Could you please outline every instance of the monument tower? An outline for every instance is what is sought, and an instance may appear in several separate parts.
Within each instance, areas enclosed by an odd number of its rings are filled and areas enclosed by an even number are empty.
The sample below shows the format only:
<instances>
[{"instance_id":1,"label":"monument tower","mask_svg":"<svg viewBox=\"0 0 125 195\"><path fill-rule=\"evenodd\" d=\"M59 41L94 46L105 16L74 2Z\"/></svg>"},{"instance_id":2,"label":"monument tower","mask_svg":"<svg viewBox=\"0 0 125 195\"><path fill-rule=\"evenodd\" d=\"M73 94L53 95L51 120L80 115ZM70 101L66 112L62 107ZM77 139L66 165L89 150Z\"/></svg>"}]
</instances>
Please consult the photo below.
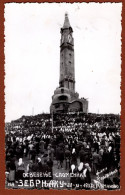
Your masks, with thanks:
<instances>
[{"instance_id":1,"label":"monument tower","mask_svg":"<svg viewBox=\"0 0 125 195\"><path fill-rule=\"evenodd\" d=\"M75 92L75 75L74 56L74 45L73 30L71 26L69 20L68 15L66 12L65 17L64 24L60 31L61 35L60 46L60 72L59 87L54 91L54 95L52 97L52 102L50 108L50 112L55 112L53 113L62 112L74 112L79 111L87 113L88 109L88 101L84 98L79 99L79 94Z\"/></svg>"}]
</instances>

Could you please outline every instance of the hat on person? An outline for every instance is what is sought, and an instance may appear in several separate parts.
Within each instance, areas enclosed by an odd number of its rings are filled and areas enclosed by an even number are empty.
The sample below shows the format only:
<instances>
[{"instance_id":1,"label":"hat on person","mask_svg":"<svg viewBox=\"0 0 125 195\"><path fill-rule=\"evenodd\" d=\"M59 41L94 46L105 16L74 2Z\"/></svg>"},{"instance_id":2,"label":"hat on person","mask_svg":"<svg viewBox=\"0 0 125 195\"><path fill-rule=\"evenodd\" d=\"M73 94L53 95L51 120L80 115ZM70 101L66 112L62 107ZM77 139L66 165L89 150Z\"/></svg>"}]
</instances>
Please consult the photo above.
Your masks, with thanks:
<instances>
[{"instance_id":1,"label":"hat on person","mask_svg":"<svg viewBox=\"0 0 125 195\"><path fill-rule=\"evenodd\" d=\"M41 158L39 157L37 158L38 162L41 162Z\"/></svg>"},{"instance_id":2,"label":"hat on person","mask_svg":"<svg viewBox=\"0 0 125 195\"><path fill-rule=\"evenodd\" d=\"M80 162L79 167L78 165L78 169L80 172L83 168L83 164L84 166L83 162Z\"/></svg>"},{"instance_id":3,"label":"hat on person","mask_svg":"<svg viewBox=\"0 0 125 195\"><path fill-rule=\"evenodd\" d=\"M74 168L75 170L75 165L73 164L72 163L71 168L73 174Z\"/></svg>"},{"instance_id":4,"label":"hat on person","mask_svg":"<svg viewBox=\"0 0 125 195\"><path fill-rule=\"evenodd\" d=\"M91 169L88 163L85 163L85 167L91 172Z\"/></svg>"},{"instance_id":5,"label":"hat on person","mask_svg":"<svg viewBox=\"0 0 125 195\"><path fill-rule=\"evenodd\" d=\"M73 148L72 153L72 154L75 153L75 148Z\"/></svg>"},{"instance_id":6,"label":"hat on person","mask_svg":"<svg viewBox=\"0 0 125 195\"><path fill-rule=\"evenodd\" d=\"M19 166L23 163L22 158L19 158L19 163L18 161Z\"/></svg>"}]
</instances>

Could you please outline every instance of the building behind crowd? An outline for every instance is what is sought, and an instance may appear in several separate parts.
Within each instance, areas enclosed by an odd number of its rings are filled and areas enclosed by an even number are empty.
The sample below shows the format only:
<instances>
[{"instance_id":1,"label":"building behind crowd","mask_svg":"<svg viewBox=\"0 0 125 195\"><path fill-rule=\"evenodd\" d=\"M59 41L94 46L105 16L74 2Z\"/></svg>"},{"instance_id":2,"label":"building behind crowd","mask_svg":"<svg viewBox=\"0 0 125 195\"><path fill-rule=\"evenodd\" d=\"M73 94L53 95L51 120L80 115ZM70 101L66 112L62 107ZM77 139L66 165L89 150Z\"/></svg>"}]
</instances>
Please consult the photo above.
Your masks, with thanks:
<instances>
[{"instance_id":1,"label":"building behind crowd","mask_svg":"<svg viewBox=\"0 0 125 195\"><path fill-rule=\"evenodd\" d=\"M60 52L60 72L59 87L54 91L54 95L52 97L52 102L50 108L50 112L58 113L61 112L74 112L78 111L86 113L88 112L88 103L87 99L83 98L79 98L79 94L76 92L75 91L75 76L74 57L74 45L73 30L71 26L68 18L68 14L66 13L63 27L61 29Z\"/></svg>"}]
</instances>

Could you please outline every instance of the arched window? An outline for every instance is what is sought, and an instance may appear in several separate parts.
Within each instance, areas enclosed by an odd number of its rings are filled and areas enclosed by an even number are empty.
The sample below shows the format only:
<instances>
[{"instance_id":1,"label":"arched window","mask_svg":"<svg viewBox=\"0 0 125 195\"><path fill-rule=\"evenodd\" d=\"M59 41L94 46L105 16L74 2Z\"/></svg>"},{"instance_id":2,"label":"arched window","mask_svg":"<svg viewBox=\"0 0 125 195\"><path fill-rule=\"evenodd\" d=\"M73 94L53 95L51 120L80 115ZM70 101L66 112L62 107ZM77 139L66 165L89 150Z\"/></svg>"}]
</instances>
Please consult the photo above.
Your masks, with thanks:
<instances>
[{"instance_id":1,"label":"arched window","mask_svg":"<svg viewBox=\"0 0 125 195\"><path fill-rule=\"evenodd\" d=\"M62 95L61 97L60 95L58 99L61 100L67 100L69 98L66 96Z\"/></svg>"}]
</instances>

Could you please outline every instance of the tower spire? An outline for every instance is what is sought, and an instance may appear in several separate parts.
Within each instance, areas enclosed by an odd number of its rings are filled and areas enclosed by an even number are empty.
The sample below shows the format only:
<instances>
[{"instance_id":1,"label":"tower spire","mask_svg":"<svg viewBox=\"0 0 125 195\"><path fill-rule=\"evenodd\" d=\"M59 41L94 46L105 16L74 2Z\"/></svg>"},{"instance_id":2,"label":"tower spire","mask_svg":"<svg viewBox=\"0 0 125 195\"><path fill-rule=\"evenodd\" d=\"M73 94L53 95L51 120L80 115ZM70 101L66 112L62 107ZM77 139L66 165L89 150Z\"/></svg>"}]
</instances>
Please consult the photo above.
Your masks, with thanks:
<instances>
[{"instance_id":1,"label":"tower spire","mask_svg":"<svg viewBox=\"0 0 125 195\"><path fill-rule=\"evenodd\" d=\"M68 12L65 13L65 18L63 28L67 28L71 27L70 24L68 16Z\"/></svg>"}]
</instances>

